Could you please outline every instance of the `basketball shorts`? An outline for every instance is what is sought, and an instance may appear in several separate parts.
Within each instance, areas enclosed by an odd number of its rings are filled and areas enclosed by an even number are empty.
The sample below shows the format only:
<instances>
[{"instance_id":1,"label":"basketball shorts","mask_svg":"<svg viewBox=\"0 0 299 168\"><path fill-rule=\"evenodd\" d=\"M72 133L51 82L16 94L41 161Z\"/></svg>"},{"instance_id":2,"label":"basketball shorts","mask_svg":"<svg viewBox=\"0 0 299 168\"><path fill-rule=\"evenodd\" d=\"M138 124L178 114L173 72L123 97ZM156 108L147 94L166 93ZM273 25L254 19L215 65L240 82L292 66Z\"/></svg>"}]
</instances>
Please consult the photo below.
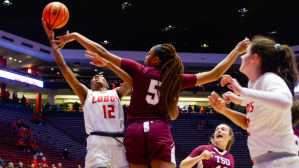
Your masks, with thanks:
<instances>
[{"instance_id":1,"label":"basketball shorts","mask_svg":"<svg viewBox=\"0 0 299 168\"><path fill-rule=\"evenodd\" d=\"M129 168L129 165L126 159L125 150L124 146L119 147L117 142L114 138L110 137L93 135L90 135L87 139L87 151L85 165L86 168L96 168L100 167L113 168ZM118 138L119 140L123 142L123 138Z\"/></svg>"},{"instance_id":2,"label":"basketball shorts","mask_svg":"<svg viewBox=\"0 0 299 168\"><path fill-rule=\"evenodd\" d=\"M295 156L291 157L287 157L283 158L270 161L265 162L258 164L254 164L253 168L299 168L299 156Z\"/></svg>"},{"instance_id":3,"label":"basketball shorts","mask_svg":"<svg viewBox=\"0 0 299 168\"><path fill-rule=\"evenodd\" d=\"M174 163L176 166L175 155L175 145L171 133L170 129L167 123L163 121L156 120L154 121L137 121L130 124L126 131L125 142L126 154L128 162L133 164L140 165L150 165L151 159L160 160Z\"/></svg>"}]
</instances>

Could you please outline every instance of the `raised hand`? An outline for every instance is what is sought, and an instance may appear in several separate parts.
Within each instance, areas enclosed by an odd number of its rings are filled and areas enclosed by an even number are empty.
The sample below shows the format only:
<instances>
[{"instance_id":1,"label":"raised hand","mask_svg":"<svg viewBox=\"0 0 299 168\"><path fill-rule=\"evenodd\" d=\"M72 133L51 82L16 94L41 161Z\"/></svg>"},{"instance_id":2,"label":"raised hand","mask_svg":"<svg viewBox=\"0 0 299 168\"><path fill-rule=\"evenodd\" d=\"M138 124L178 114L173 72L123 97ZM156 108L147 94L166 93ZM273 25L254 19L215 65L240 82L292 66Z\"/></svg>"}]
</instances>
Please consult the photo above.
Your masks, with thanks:
<instances>
[{"instance_id":1,"label":"raised hand","mask_svg":"<svg viewBox=\"0 0 299 168\"><path fill-rule=\"evenodd\" d=\"M67 43L75 40L73 35L72 33L70 34L68 30L66 34L62 36L59 36L55 37L59 40L54 40L51 42L56 43L57 43L57 48L62 49L65 45Z\"/></svg>"},{"instance_id":2,"label":"raised hand","mask_svg":"<svg viewBox=\"0 0 299 168\"><path fill-rule=\"evenodd\" d=\"M243 41L239 42L235 48L235 50L236 50L240 53L238 54L242 54L245 53L247 48L250 44L251 43L249 39L246 37Z\"/></svg>"},{"instance_id":3,"label":"raised hand","mask_svg":"<svg viewBox=\"0 0 299 168\"><path fill-rule=\"evenodd\" d=\"M242 100L241 97L238 96L233 93L234 92L229 91L225 93L222 95L223 100L228 104L231 102L233 102L235 104L242 104Z\"/></svg>"},{"instance_id":4,"label":"raised hand","mask_svg":"<svg viewBox=\"0 0 299 168\"><path fill-rule=\"evenodd\" d=\"M53 39L55 35L54 34L53 28L50 29L48 28L46 23L42 17L42 23L46 33L50 40L52 40Z\"/></svg>"},{"instance_id":5,"label":"raised hand","mask_svg":"<svg viewBox=\"0 0 299 168\"><path fill-rule=\"evenodd\" d=\"M208 150L204 150L201 154L201 155L198 156L203 160L203 159L208 160L211 158L213 158L213 156Z\"/></svg>"},{"instance_id":6,"label":"raised hand","mask_svg":"<svg viewBox=\"0 0 299 168\"><path fill-rule=\"evenodd\" d=\"M235 78L233 78L229 75L224 75L223 74L222 79L220 83L223 88L226 84L228 84L227 87L232 90L233 90L236 95L240 95L242 87Z\"/></svg>"},{"instance_id":7,"label":"raised hand","mask_svg":"<svg viewBox=\"0 0 299 168\"><path fill-rule=\"evenodd\" d=\"M213 91L211 94L211 96L208 96L210 102L212 107L214 108L212 109L214 109L220 113L223 113L226 109L226 104L224 100L216 93Z\"/></svg>"},{"instance_id":8,"label":"raised hand","mask_svg":"<svg viewBox=\"0 0 299 168\"><path fill-rule=\"evenodd\" d=\"M89 53L84 55L88 58L89 58L95 62L90 62L91 65L94 65L100 67L106 67L109 62L97 54L89 51L87 51L85 52ZM87 54L91 54L89 55Z\"/></svg>"}]
</instances>

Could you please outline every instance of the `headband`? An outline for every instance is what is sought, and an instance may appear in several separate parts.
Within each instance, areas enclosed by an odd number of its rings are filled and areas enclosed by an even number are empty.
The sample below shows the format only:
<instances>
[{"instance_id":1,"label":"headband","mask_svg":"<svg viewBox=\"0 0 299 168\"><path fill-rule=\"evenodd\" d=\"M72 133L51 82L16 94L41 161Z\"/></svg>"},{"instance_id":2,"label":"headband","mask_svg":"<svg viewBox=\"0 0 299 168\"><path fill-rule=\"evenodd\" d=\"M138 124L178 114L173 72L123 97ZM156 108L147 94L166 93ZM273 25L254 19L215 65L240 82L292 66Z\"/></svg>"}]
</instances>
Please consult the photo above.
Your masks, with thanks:
<instances>
[{"instance_id":1,"label":"headband","mask_svg":"<svg viewBox=\"0 0 299 168\"><path fill-rule=\"evenodd\" d=\"M162 50L161 52L162 45L160 44L158 45L156 45L155 48L155 53L159 58L159 59L163 58L161 57L162 55Z\"/></svg>"}]
</instances>

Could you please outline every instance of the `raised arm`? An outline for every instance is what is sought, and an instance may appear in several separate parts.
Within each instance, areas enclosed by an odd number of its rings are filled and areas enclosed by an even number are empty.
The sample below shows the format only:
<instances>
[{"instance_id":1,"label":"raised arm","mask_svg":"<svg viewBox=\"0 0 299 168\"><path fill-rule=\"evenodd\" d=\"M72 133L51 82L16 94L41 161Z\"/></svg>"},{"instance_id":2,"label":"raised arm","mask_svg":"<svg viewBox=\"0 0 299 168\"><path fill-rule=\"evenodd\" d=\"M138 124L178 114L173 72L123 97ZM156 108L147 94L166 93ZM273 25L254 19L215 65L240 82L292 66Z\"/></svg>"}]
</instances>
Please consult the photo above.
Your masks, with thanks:
<instances>
[{"instance_id":1,"label":"raised arm","mask_svg":"<svg viewBox=\"0 0 299 168\"><path fill-rule=\"evenodd\" d=\"M229 68L233 63L237 57L238 55L243 54L246 50L250 43L249 39L246 38L246 39L238 43L234 50L232 50L228 56L215 67L210 71L205 72L196 74L197 78L196 86L198 86L215 81L219 79Z\"/></svg>"},{"instance_id":2,"label":"raised arm","mask_svg":"<svg viewBox=\"0 0 299 168\"><path fill-rule=\"evenodd\" d=\"M94 65L100 67L106 67L110 69L114 72L123 80L131 86L133 86L133 80L131 76L129 75L123 70L116 66L111 62L106 60L97 54L89 51L87 51L88 54L84 55L87 57L94 61L95 62L90 62L91 65ZM89 53L91 55L88 55Z\"/></svg>"},{"instance_id":3,"label":"raised arm","mask_svg":"<svg viewBox=\"0 0 299 168\"><path fill-rule=\"evenodd\" d=\"M108 61L109 61L118 67L122 66L121 65L121 58L113 54L112 54L99 44L89 39L78 33L71 33L67 32L67 34L63 36L59 36L55 37L59 40L54 40L55 43L59 43L57 47L61 49L65 46L66 43L76 40L77 41L84 47L88 50L94 53L96 53Z\"/></svg>"},{"instance_id":4,"label":"raised arm","mask_svg":"<svg viewBox=\"0 0 299 168\"><path fill-rule=\"evenodd\" d=\"M245 130L247 130L247 122L246 115L242 113L226 108L226 106L225 102L219 95L214 92L212 92L211 96L208 97L212 107L217 111L222 114L224 115L237 125L241 127Z\"/></svg>"},{"instance_id":5,"label":"raised arm","mask_svg":"<svg viewBox=\"0 0 299 168\"><path fill-rule=\"evenodd\" d=\"M180 165L180 168L191 168L197 163L202 160L206 159L210 160L209 159L213 157L213 156L208 150L204 150L202 153L197 156L193 157L188 156L188 157L183 160ZM197 149L195 149L192 153L191 155L193 155L194 151L195 153ZM201 165L197 166L200 167L204 167Z\"/></svg>"},{"instance_id":6,"label":"raised arm","mask_svg":"<svg viewBox=\"0 0 299 168\"><path fill-rule=\"evenodd\" d=\"M53 43L52 40L54 40L54 34L53 29L49 30L44 20L42 20L43 25L46 32L49 38L51 45L53 51L54 57L63 75L68 83L74 91L79 98L82 104L84 104L88 91L87 87L79 83L79 82L71 70L67 65L64 60L58 48L56 48L56 43Z\"/></svg>"}]
</instances>

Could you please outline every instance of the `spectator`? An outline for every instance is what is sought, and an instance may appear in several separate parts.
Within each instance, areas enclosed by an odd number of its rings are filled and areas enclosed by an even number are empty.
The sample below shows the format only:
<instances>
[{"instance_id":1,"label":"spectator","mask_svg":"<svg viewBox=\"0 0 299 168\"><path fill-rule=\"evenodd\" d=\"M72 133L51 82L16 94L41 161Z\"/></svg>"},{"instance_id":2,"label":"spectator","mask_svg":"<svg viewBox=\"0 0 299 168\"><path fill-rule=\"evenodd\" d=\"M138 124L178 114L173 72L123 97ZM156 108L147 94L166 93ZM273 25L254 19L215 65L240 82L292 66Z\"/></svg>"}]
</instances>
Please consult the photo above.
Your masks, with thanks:
<instances>
[{"instance_id":1,"label":"spectator","mask_svg":"<svg viewBox=\"0 0 299 168\"><path fill-rule=\"evenodd\" d=\"M50 105L48 101L47 103L44 107L43 111L49 111Z\"/></svg>"},{"instance_id":2,"label":"spectator","mask_svg":"<svg viewBox=\"0 0 299 168\"><path fill-rule=\"evenodd\" d=\"M78 165L78 168L81 168L81 165Z\"/></svg>"},{"instance_id":3,"label":"spectator","mask_svg":"<svg viewBox=\"0 0 299 168\"><path fill-rule=\"evenodd\" d=\"M183 113L183 110L181 108L180 109L178 105L178 111L179 113Z\"/></svg>"},{"instance_id":4,"label":"spectator","mask_svg":"<svg viewBox=\"0 0 299 168\"><path fill-rule=\"evenodd\" d=\"M31 160L31 167L34 166L32 167L36 168L38 167L37 156L35 155L33 155L33 160Z\"/></svg>"},{"instance_id":5,"label":"spectator","mask_svg":"<svg viewBox=\"0 0 299 168\"><path fill-rule=\"evenodd\" d=\"M9 103L10 94L8 89L5 94L5 102L8 103Z\"/></svg>"},{"instance_id":6,"label":"spectator","mask_svg":"<svg viewBox=\"0 0 299 168\"><path fill-rule=\"evenodd\" d=\"M201 122L197 121L196 126L199 130L200 128L200 123Z\"/></svg>"},{"instance_id":7,"label":"spectator","mask_svg":"<svg viewBox=\"0 0 299 168\"><path fill-rule=\"evenodd\" d=\"M203 114L205 113L205 109L204 111L203 107L201 107L200 113Z\"/></svg>"},{"instance_id":8,"label":"spectator","mask_svg":"<svg viewBox=\"0 0 299 168\"><path fill-rule=\"evenodd\" d=\"M35 164L31 164L31 168L35 168Z\"/></svg>"},{"instance_id":9,"label":"spectator","mask_svg":"<svg viewBox=\"0 0 299 168\"><path fill-rule=\"evenodd\" d=\"M60 163L58 163L58 167L56 168L62 168L62 164Z\"/></svg>"},{"instance_id":10,"label":"spectator","mask_svg":"<svg viewBox=\"0 0 299 168\"><path fill-rule=\"evenodd\" d=\"M17 94L13 94L13 104L15 105L19 105L19 97L18 99Z\"/></svg>"},{"instance_id":11,"label":"spectator","mask_svg":"<svg viewBox=\"0 0 299 168\"><path fill-rule=\"evenodd\" d=\"M51 168L56 168L55 163L54 165L53 163Z\"/></svg>"},{"instance_id":12,"label":"spectator","mask_svg":"<svg viewBox=\"0 0 299 168\"><path fill-rule=\"evenodd\" d=\"M202 120L200 123L200 129L202 129L206 128L205 122Z\"/></svg>"},{"instance_id":13,"label":"spectator","mask_svg":"<svg viewBox=\"0 0 299 168\"><path fill-rule=\"evenodd\" d=\"M20 138L16 144L16 147L23 151L24 150L25 152L25 144L23 136L21 139Z\"/></svg>"},{"instance_id":14,"label":"spectator","mask_svg":"<svg viewBox=\"0 0 299 168\"><path fill-rule=\"evenodd\" d=\"M21 162L18 163L18 168L24 168L23 163Z\"/></svg>"},{"instance_id":15,"label":"spectator","mask_svg":"<svg viewBox=\"0 0 299 168\"><path fill-rule=\"evenodd\" d=\"M73 106L73 108L75 112L79 112L79 108L80 106L77 102L77 100Z\"/></svg>"},{"instance_id":16,"label":"spectator","mask_svg":"<svg viewBox=\"0 0 299 168\"><path fill-rule=\"evenodd\" d=\"M65 150L64 148L62 155L64 160L65 159L68 160L72 160L71 155L67 148L65 146Z\"/></svg>"},{"instance_id":17,"label":"spectator","mask_svg":"<svg viewBox=\"0 0 299 168\"><path fill-rule=\"evenodd\" d=\"M14 130L18 129L17 123L17 119L15 117L15 119L11 121L10 128L12 128Z\"/></svg>"},{"instance_id":18,"label":"spectator","mask_svg":"<svg viewBox=\"0 0 299 168\"><path fill-rule=\"evenodd\" d=\"M5 165L3 160L0 158L0 165Z\"/></svg>"},{"instance_id":19,"label":"spectator","mask_svg":"<svg viewBox=\"0 0 299 168\"><path fill-rule=\"evenodd\" d=\"M209 119L207 119L206 124L207 129L212 128L213 128L213 126L210 122Z\"/></svg>"},{"instance_id":20,"label":"spectator","mask_svg":"<svg viewBox=\"0 0 299 168\"><path fill-rule=\"evenodd\" d=\"M188 107L188 113L192 113L193 111L192 107L191 106L190 104Z\"/></svg>"},{"instance_id":21,"label":"spectator","mask_svg":"<svg viewBox=\"0 0 299 168\"><path fill-rule=\"evenodd\" d=\"M26 105L26 97L25 99L24 94L21 99L21 106L25 107Z\"/></svg>"},{"instance_id":22,"label":"spectator","mask_svg":"<svg viewBox=\"0 0 299 168\"><path fill-rule=\"evenodd\" d=\"M205 136L205 139L210 139L211 136L208 132Z\"/></svg>"},{"instance_id":23,"label":"spectator","mask_svg":"<svg viewBox=\"0 0 299 168\"><path fill-rule=\"evenodd\" d=\"M46 161L46 158L44 157L42 157L42 160L40 164L42 165L40 166L44 168L45 167L49 168L47 167L49 167Z\"/></svg>"},{"instance_id":24,"label":"spectator","mask_svg":"<svg viewBox=\"0 0 299 168\"><path fill-rule=\"evenodd\" d=\"M25 136L25 139L28 140L31 136L31 131L27 128L29 127L26 127L24 132Z\"/></svg>"},{"instance_id":25,"label":"spectator","mask_svg":"<svg viewBox=\"0 0 299 168\"><path fill-rule=\"evenodd\" d=\"M198 107L199 106L195 106L194 108L194 112L197 113L201 112L200 111Z\"/></svg>"},{"instance_id":26,"label":"spectator","mask_svg":"<svg viewBox=\"0 0 299 168\"><path fill-rule=\"evenodd\" d=\"M32 152L36 155L41 155L41 152L36 142L36 141L35 139L31 147Z\"/></svg>"},{"instance_id":27,"label":"spectator","mask_svg":"<svg viewBox=\"0 0 299 168\"><path fill-rule=\"evenodd\" d=\"M10 162L9 161L8 166L7 168L14 168L14 167L12 162Z\"/></svg>"},{"instance_id":28,"label":"spectator","mask_svg":"<svg viewBox=\"0 0 299 168\"><path fill-rule=\"evenodd\" d=\"M242 130L239 126L238 129L235 133L235 135L243 135Z\"/></svg>"},{"instance_id":29,"label":"spectator","mask_svg":"<svg viewBox=\"0 0 299 168\"><path fill-rule=\"evenodd\" d=\"M56 111L60 111L60 106L58 105L56 105Z\"/></svg>"}]
</instances>

